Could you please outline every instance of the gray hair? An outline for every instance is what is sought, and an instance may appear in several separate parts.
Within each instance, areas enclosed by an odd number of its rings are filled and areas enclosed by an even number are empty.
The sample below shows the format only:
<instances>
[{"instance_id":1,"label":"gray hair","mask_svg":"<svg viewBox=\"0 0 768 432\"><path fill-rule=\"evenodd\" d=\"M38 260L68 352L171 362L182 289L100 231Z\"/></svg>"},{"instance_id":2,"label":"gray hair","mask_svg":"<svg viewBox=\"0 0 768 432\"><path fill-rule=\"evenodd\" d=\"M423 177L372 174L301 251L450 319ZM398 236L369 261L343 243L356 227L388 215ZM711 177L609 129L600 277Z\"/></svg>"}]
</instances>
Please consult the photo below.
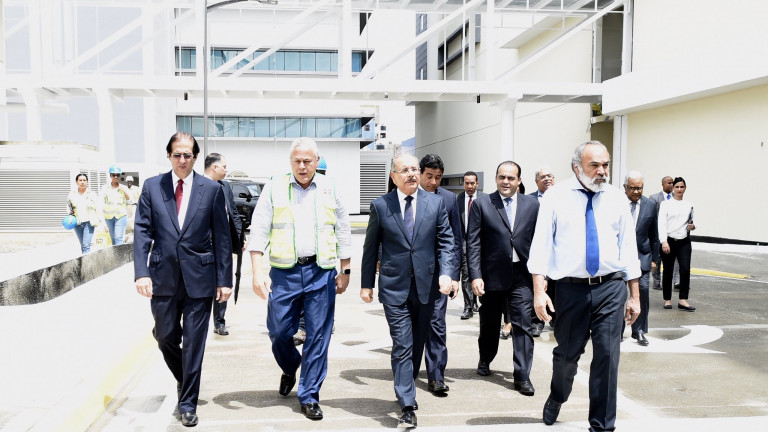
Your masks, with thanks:
<instances>
[{"instance_id":1,"label":"gray hair","mask_svg":"<svg viewBox=\"0 0 768 432\"><path fill-rule=\"evenodd\" d=\"M552 172L552 168L546 165L542 165L538 167L537 167L534 174L535 175L534 179L535 181L538 180L539 176L539 174L542 170L546 170L550 172Z\"/></svg>"},{"instance_id":2,"label":"gray hair","mask_svg":"<svg viewBox=\"0 0 768 432\"><path fill-rule=\"evenodd\" d=\"M419 161L418 159L415 155L408 153L402 153L392 159L391 164L390 171L392 172L396 172L396 166L397 162L402 160L406 158L411 158L417 162L417 165Z\"/></svg>"},{"instance_id":3,"label":"gray hair","mask_svg":"<svg viewBox=\"0 0 768 432\"><path fill-rule=\"evenodd\" d=\"M581 166L583 155L584 148L588 145L596 145L600 146L607 151L607 147L599 141L595 140L591 140L581 144L576 148L572 157L571 166L571 170L574 165Z\"/></svg>"},{"instance_id":4,"label":"gray hair","mask_svg":"<svg viewBox=\"0 0 768 432\"><path fill-rule=\"evenodd\" d=\"M644 176L638 171L630 171L625 175L623 185L626 186L628 185L628 181L630 178L635 179L640 179L644 184Z\"/></svg>"},{"instance_id":5,"label":"gray hair","mask_svg":"<svg viewBox=\"0 0 768 432\"><path fill-rule=\"evenodd\" d=\"M294 140L291 144L289 148L289 160L291 156L296 148L303 148L308 149L314 152L316 159L319 159L319 152L317 143L313 139L305 137L301 137Z\"/></svg>"}]
</instances>

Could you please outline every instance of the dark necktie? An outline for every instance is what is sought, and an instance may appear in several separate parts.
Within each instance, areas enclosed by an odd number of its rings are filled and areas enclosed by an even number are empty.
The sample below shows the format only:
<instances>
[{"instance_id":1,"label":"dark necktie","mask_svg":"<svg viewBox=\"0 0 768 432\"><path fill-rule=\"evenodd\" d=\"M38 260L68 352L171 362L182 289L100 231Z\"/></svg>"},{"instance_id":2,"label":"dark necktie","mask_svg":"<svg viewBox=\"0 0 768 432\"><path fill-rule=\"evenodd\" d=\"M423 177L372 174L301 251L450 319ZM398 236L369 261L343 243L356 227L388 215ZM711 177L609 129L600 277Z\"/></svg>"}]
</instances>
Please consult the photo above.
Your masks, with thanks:
<instances>
[{"instance_id":1,"label":"dark necktie","mask_svg":"<svg viewBox=\"0 0 768 432\"><path fill-rule=\"evenodd\" d=\"M511 207L512 197L508 197L504 199L505 203L505 209L510 229L511 231L513 228L512 209Z\"/></svg>"},{"instance_id":2,"label":"dark necktie","mask_svg":"<svg viewBox=\"0 0 768 432\"><path fill-rule=\"evenodd\" d=\"M591 191L581 190L588 198L585 215L586 225L586 269L591 276L595 276L599 269L599 250L598 235L593 208L592 199L596 193Z\"/></svg>"},{"instance_id":3,"label":"dark necktie","mask_svg":"<svg viewBox=\"0 0 768 432\"><path fill-rule=\"evenodd\" d=\"M637 218L636 216L637 202L631 202L631 214L632 216L634 221L636 222Z\"/></svg>"},{"instance_id":4,"label":"dark necktie","mask_svg":"<svg viewBox=\"0 0 768 432\"><path fill-rule=\"evenodd\" d=\"M175 195L177 214L178 215L180 211L183 195L183 180L179 178L175 191Z\"/></svg>"},{"instance_id":5,"label":"dark necktie","mask_svg":"<svg viewBox=\"0 0 768 432\"><path fill-rule=\"evenodd\" d=\"M471 208L473 201L473 196L470 196L469 199L468 203L467 212L468 214L471 210Z\"/></svg>"},{"instance_id":6,"label":"dark necktie","mask_svg":"<svg viewBox=\"0 0 768 432\"><path fill-rule=\"evenodd\" d=\"M413 197L408 195L405 199L406 203L403 216L404 220L404 224L408 235L408 240L411 241L413 236L414 224L414 217L412 203Z\"/></svg>"}]
</instances>

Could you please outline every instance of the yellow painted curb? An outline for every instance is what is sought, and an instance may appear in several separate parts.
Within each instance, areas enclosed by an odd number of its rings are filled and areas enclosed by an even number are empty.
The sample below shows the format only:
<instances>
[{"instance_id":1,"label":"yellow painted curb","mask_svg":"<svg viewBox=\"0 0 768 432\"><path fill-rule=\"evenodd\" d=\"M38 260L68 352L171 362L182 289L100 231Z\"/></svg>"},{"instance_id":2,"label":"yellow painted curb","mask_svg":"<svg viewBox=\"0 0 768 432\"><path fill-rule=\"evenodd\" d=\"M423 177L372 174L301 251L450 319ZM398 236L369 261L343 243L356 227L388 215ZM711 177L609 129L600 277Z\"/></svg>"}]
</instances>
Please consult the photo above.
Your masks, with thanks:
<instances>
[{"instance_id":1,"label":"yellow painted curb","mask_svg":"<svg viewBox=\"0 0 768 432\"><path fill-rule=\"evenodd\" d=\"M367 227L367 222L351 222L351 227L357 227L355 228L363 227Z\"/></svg>"},{"instance_id":2,"label":"yellow painted curb","mask_svg":"<svg viewBox=\"0 0 768 432\"><path fill-rule=\"evenodd\" d=\"M724 272L712 270L704 269L700 269L692 268L691 271L692 274L703 275L724 277L726 278L745 279L751 277L748 275L740 274Z\"/></svg>"},{"instance_id":3,"label":"yellow painted curb","mask_svg":"<svg viewBox=\"0 0 768 432\"><path fill-rule=\"evenodd\" d=\"M153 337L149 335L138 342L132 351L128 353L112 368L102 374L98 374L98 369L94 370L95 375L86 379L64 400L51 409L42 421L35 425L30 431L84 431L103 413L115 394L135 371L138 366L157 345Z\"/></svg>"}]
</instances>

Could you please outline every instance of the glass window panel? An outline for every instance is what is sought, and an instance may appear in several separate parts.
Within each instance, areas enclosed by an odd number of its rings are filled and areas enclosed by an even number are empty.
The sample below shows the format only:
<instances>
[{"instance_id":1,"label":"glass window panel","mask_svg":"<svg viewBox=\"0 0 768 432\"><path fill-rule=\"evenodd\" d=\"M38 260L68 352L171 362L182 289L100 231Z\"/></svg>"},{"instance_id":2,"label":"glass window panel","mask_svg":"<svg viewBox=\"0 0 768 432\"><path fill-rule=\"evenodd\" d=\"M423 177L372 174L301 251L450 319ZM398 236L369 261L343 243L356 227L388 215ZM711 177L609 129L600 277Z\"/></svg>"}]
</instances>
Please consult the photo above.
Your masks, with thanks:
<instances>
[{"instance_id":1,"label":"glass window panel","mask_svg":"<svg viewBox=\"0 0 768 432\"><path fill-rule=\"evenodd\" d=\"M243 137L255 137L255 118L239 118L239 127L238 136Z\"/></svg>"},{"instance_id":2,"label":"glass window panel","mask_svg":"<svg viewBox=\"0 0 768 432\"><path fill-rule=\"evenodd\" d=\"M238 137L238 117L227 117L221 119L221 121L223 128L221 136L228 137Z\"/></svg>"},{"instance_id":3,"label":"glass window panel","mask_svg":"<svg viewBox=\"0 0 768 432\"><path fill-rule=\"evenodd\" d=\"M196 137L202 137L204 134L204 125L202 117L191 117L191 134Z\"/></svg>"},{"instance_id":4,"label":"glass window panel","mask_svg":"<svg viewBox=\"0 0 768 432\"><path fill-rule=\"evenodd\" d=\"M238 62L236 68L239 69L245 67L254 57L254 56L258 55L258 51L253 53L247 56Z\"/></svg>"},{"instance_id":5,"label":"glass window panel","mask_svg":"<svg viewBox=\"0 0 768 432\"><path fill-rule=\"evenodd\" d=\"M270 118L255 118L254 121L254 137L271 137L270 124Z\"/></svg>"},{"instance_id":6,"label":"glass window panel","mask_svg":"<svg viewBox=\"0 0 768 432\"><path fill-rule=\"evenodd\" d=\"M257 64L253 67L254 70L265 71L270 70L271 64L271 60L272 59L268 58L264 60L263 60ZM256 58L262 55L265 51L263 50L259 50L253 53L253 58Z\"/></svg>"},{"instance_id":7,"label":"glass window panel","mask_svg":"<svg viewBox=\"0 0 768 432\"><path fill-rule=\"evenodd\" d=\"M285 136L287 137L296 138L301 136L301 124L299 118L285 118Z\"/></svg>"},{"instance_id":8,"label":"glass window panel","mask_svg":"<svg viewBox=\"0 0 768 432\"><path fill-rule=\"evenodd\" d=\"M353 52L352 55L352 72L361 72L362 68L362 53L360 52Z\"/></svg>"},{"instance_id":9,"label":"glass window panel","mask_svg":"<svg viewBox=\"0 0 768 432\"><path fill-rule=\"evenodd\" d=\"M337 52L333 52L329 54L331 55L330 63L330 71L333 72L337 72L338 70L338 54Z\"/></svg>"},{"instance_id":10,"label":"glass window panel","mask_svg":"<svg viewBox=\"0 0 768 432\"><path fill-rule=\"evenodd\" d=\"M289 71L300 71L300 52L293 52L289 51L284 53L285 58L284 63L285 63L284 70Z\"/></svg>"},{"instance_id":11,"label":"glass window panel","mask_svg":"<svg viewBox=\"0 0 768 432\"><path fill-rule=\"evenodd\" d=\"M331 52L317 52L316 55L316 71L321 71L325 72L327 71L331 71Z\"/></svg>"},{"instance_id":12,"label":"glass window panel","mask_svg":"<svg viewBox=\"0 0 768 432\"><path fill-rule=\"evenodd\" d=\"M329 138L331 135L331 119L327 118L316 118L316 138Z\"/></svg>"},{"instance_id":13,"label":"glass window panel","mask_svg":"<svg viewBox=\"0 0 768 432\"><path fill-rule=\"evenodd\" d=\"M276 118L275 121L274 137L284 137L286 136L285 131L286 125L285 118Z\"/></svg>"},{"instance_id":14,"label":"glass window panel","mask_svg":"<svg viewBox=\"0 0 768 432\"><path fill-rule=\"evenodd\" d=\"M223 136L224 130L224 123L222 118L209 118L208 133L210 137L219 137Z\"/></svg>"},{"instance_id":15,"label":"glass window panel","mask_svg":"<svg viewBox=\"0 0 768 432\"><path fill-rule=\"evenodd\" d=\"M300 66L302 71L316 71L316 52L301 52L300 54L301 62Z\"/></svg>"},{"instance_id":16,"label":"glass window panel","mask_svg":"<svg viewBox=\"0 0 768 432\"><path fill-rule=\"evenodd\" d=\"M310 137L315 138L315 118L301 118L301 137Z\"/></svg>"},{"instance_id":17,"label":"glass window panel","mask_svg":"<svg viewBox=\"0 0 768 432\"><path fill-rule=\"evenodd\" d=\"M224 59L224 54L222 50L218 49L215 49L211 51L211 58L210 67L211 69L215 69L221 66L224 62L223 57Z\"/></svg>"},{"instance_id":18,"label":"glass window panel","mask_svg":"<svg viewBox=\"0 0 768 432\"><path fill-rule=\"evenodd\" d=\"M285 57L284 52L278 51L272 55L274 59L273 68L274 70L278 70L280 71L285 70Z\"/></svg>"},{"instance_id":19,"label":"glass window panel","mask_svg":"<svg viewBox=\"0 0 768 432\"><path fill-rule=\"evenodd\" d=\"M331 137L335 138L339 138L343 137L345 123L345 119L341 118L332 118L331 121Z\"/></svg>"},{"instance_id":20,"label":"glass window panel","mask_svg":"<svg viewBox=\"0 0 768 432\"><path fill-rule=\"evenodd\" d=\"M193 71L196 67L196 56L197 52L193 49L189 49L189 69L193 69Z\"/></svg>"},{"instance_id":21,"label":"glass window panel","mask_svg":"<svg viewBox=\"0 0 768 432\"><path fill-rule=\"evenodd\" d=\"M361 119L351 118L353 119L346 119L346 124L345 133L344 137L349 138L358 138L362 136L361 131L362 128Z\"/></svg>"}]
</instances>

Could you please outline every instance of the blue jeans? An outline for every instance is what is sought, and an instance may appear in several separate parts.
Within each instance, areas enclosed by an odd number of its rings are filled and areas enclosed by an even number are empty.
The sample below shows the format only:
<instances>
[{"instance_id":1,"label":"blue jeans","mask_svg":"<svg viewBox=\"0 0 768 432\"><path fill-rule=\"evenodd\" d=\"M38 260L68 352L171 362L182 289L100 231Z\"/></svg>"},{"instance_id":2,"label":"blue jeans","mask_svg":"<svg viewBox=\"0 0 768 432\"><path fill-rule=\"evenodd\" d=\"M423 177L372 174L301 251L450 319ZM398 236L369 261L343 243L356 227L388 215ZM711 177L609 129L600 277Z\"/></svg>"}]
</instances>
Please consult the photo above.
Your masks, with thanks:
<instances>
[{"instance_id":1,"label":"blue jeans","mask_svg":"<svg viewBox=\"0 0 768 432\"><path fill-rule=\"evenodd\" d=\"M123 240L128 217L124 216L118 219L113 218L111 219L106 219L107 224L113 245L119 245L123 244Z\"/></svg>"},{"instance_id":2,"label":"blue jeans","mask_svg":"<svg viewBox=\"0 0 768 432\"><path fill-rule=\"evenodd\" d=\"M94 230L94 227L88 221L83 223L75 226L74 230L81 246L82 254L89 253Z\"/></svg>"}]
</instances>

